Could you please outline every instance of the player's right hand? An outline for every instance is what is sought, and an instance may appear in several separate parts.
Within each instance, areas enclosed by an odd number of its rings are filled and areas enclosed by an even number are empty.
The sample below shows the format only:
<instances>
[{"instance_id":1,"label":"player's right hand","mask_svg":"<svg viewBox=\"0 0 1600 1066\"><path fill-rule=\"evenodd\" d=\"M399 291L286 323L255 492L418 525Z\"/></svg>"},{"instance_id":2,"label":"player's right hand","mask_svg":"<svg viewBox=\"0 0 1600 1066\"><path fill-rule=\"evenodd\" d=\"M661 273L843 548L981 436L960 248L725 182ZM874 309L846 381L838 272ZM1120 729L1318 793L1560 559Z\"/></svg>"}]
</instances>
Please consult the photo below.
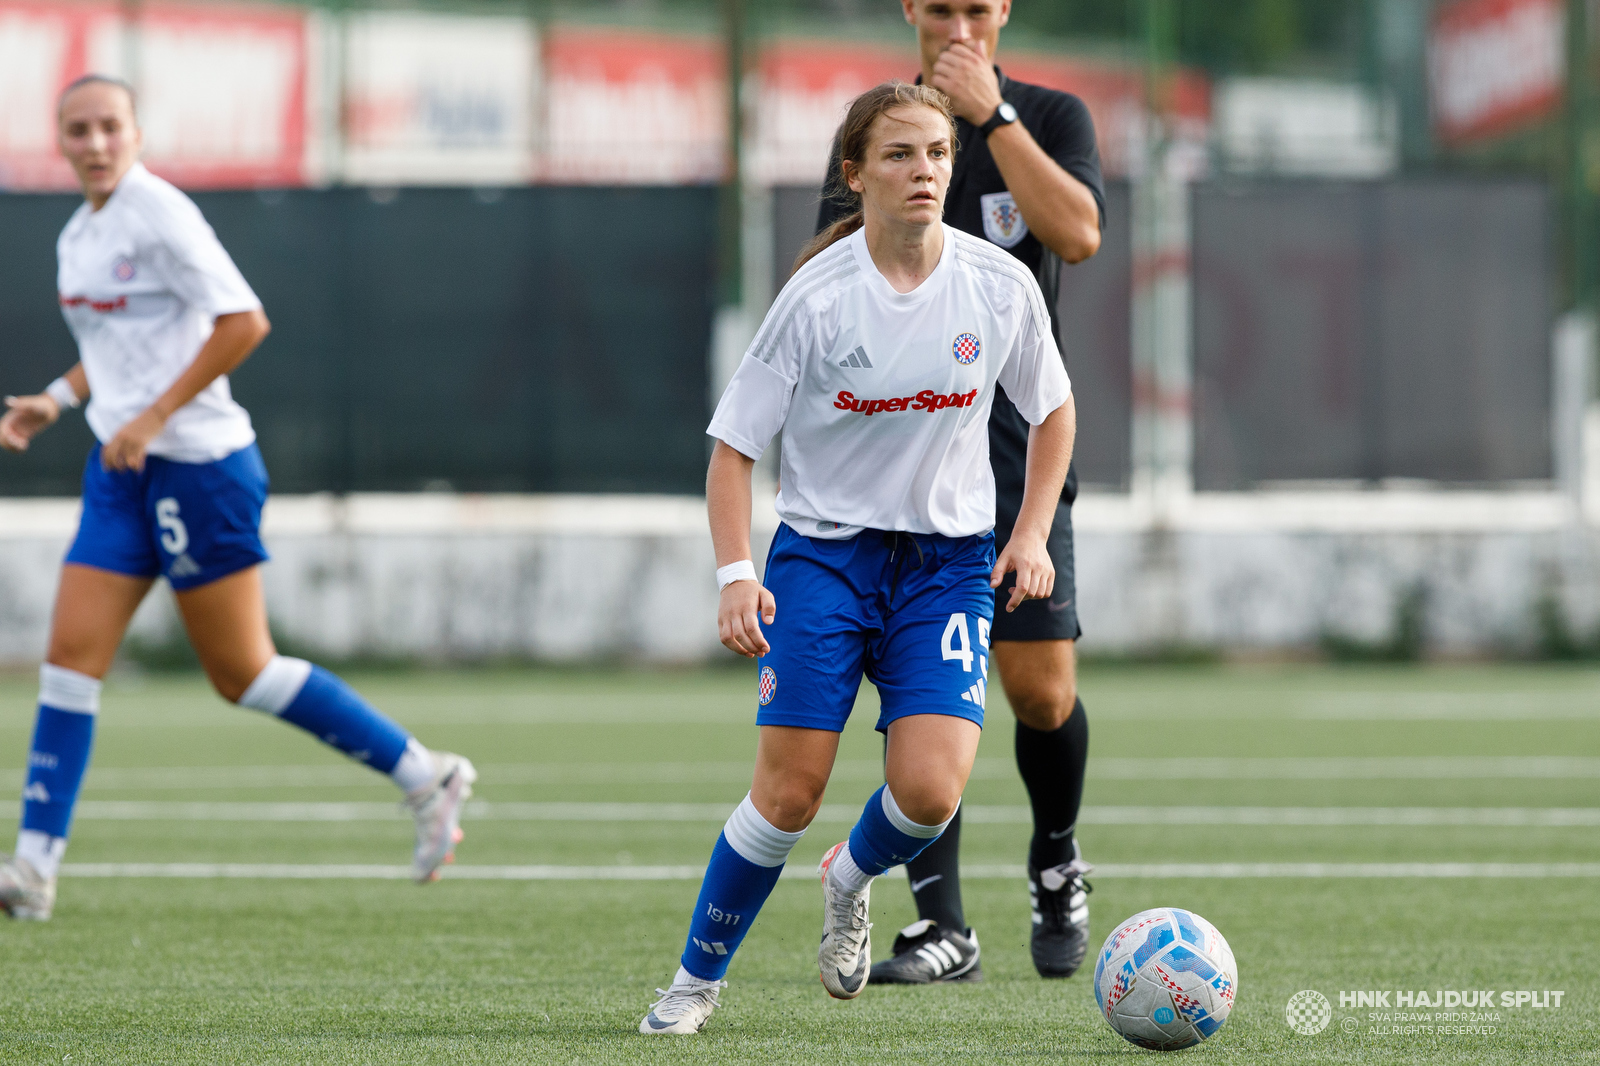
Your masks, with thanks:
<instances>
[{"instance_id":1,"label":"player's right hand","mask_svg":"<svg viewBox=\"0 0 1600 1066\"><path fill-rule=\"evenodd\" d=\"M772 624L775 619L775 597L757 581L747 579L730 583L721 592L718 616L719 636L723 645L744 657L755 658L764 655L771 649L761 630L761 623Z\"/></svg>"},{"instance_id":2,"label":"player's right hand","mask_svg":"<svg viewBox=\"0 0 1600 1066\"><path fill-rule=\"evenodd\" d=\"M60 408L54 399L44 394L5 397L6 413L0 417L0 446L9 451L21 452L26 450L32 438L59 418Z\"/></svg>"}]
</instances>

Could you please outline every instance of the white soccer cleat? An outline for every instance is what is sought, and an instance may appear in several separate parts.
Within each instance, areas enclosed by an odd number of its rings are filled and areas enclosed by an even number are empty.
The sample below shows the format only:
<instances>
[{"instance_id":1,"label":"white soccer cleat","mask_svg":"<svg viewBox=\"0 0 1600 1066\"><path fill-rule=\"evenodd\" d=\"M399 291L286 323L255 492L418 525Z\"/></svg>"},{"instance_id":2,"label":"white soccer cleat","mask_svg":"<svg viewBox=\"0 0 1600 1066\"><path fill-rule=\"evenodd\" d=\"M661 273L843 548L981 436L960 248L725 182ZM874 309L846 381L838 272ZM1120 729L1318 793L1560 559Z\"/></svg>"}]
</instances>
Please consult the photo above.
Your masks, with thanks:
<instances>
[{"instance_id":1,"label":"white soccer cleat","mask_svg":"<svg viewBox=\"0 0 1600 1066\"><path fill-rule=\"evenodd\" d=\"M446 752L431 752L437 772L433 783L407 797L404 804L413 813L416 823L416 842L413 861L413 876L418 883L426 883L439 879L439 866L454 861L454 847L465 836L459 826L460 814L466 800L471 797L477 774L471 761L462 756Z\"/></svg>"},{"instance_id":2,"label":"white soccer cleat","mask_svg":"<svg viewBox=\"0 0 1600 1066\"><path fill-rule=\"evenodd\" d=\"M718 1003L719 990L727 985L722 981L705 981L687 975L681 969L671 988L655 990L662 998L655 1002L639 1026L639 1033L646 1035L692 1035L701 1031Z\"/></svg>"},{"instance_id":3,"label":"white soccer cleat","mask_svg":"<svg viewBox=\"0 0 1600 1066\"><path fill-rule=\"evenodd\" d=\"M830 995L838 999L855 999L866 986L871 964L869 906L870 884L855 895L845 891L829 875L835 858L848 842L841 842L827 852L819 867L825 902L823 934L818 954L819 968L822 983Z\"/></svg>"},{"instance_id":4,"label":"white soccer cleat","mask_svg":"<svg viewBox=\"0 0 1600 1066\"><path fill-rule=\"evenodd\" d=\"M0 856L0 909L16 920L45 921L50 919L56 894L56 880L43 878L27 860L21 858Z\"/></svg>"}]
</instances>

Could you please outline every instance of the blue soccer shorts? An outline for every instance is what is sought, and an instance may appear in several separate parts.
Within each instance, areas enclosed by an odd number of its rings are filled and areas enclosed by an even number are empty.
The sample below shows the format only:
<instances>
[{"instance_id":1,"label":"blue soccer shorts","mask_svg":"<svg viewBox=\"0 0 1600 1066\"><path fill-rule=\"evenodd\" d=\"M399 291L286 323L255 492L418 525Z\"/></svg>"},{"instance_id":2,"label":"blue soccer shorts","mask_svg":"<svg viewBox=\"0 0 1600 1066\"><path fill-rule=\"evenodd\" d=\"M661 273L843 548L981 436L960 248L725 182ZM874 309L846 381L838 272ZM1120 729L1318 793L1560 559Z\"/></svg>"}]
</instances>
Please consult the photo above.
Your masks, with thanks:
<instances>
[{"instance_id":1,"label":"blue soccer shorts","mask_svg":"<svg viewBox=\"0 0 1600 1066\"><path fill-rule=\"evenodd\" d=\"M988 580L995 561L992 533L961 538L867 530L848 540L813 539L780 524L769 553L764 582L776 599L776 621L763 629L772 650L759 660L757 724L841 731L853 708L864 673L879 691L881 709L876 728L883 732L894 719L919 714L945 714L983 723L991 626L995 599Z\"/></svg>"},{"instance_id":2,"label":"blue soccer shorts","mask_svg":"<svg viewBox=\"0 0 1600 1066\"><path fill-rule=\"evenodd\" d=\"M175 591L196 588L269 559L259 535L260 516L269 488L267 471L255 443L216 461L208 463L184 463L153 456L147 457L143 472L109 471L102 464L99 444L91 451L83 475L83 506L78 533L64 561L137 577L166 576Z\"/></svg>"}]
</instances>

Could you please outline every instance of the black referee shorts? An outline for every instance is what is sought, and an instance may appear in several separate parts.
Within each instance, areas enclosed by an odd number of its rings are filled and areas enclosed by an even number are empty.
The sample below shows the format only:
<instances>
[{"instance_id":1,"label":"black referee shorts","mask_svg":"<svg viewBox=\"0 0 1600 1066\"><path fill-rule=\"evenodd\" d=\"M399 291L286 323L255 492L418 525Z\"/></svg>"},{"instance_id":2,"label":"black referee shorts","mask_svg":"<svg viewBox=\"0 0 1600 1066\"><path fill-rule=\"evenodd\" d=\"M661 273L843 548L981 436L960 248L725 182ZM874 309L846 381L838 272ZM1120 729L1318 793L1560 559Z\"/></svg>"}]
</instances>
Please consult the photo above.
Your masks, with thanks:
<instances>
[{"instance_id":1,"label":"black referee shorts","mask_svg":"<svg viewBox=\"0 0 1600 1066\"><path fill-rule=\"evenodd\" d=\"M1077 640L1082 634L1077 613L1071 509L1071 504L1064 498L1058 505L1047 543L1048 552L1056 571L1052 597L1047 600L1025 600L1010 614L1005 609L1016 580L1015 572L1008 573L996 593L994 620L991 629L991 641L1030 641ZM1022 502L1020 493L1006 494L997 499L995 549L998 554L1009 540Z\"/></svg>"}]
</instances>

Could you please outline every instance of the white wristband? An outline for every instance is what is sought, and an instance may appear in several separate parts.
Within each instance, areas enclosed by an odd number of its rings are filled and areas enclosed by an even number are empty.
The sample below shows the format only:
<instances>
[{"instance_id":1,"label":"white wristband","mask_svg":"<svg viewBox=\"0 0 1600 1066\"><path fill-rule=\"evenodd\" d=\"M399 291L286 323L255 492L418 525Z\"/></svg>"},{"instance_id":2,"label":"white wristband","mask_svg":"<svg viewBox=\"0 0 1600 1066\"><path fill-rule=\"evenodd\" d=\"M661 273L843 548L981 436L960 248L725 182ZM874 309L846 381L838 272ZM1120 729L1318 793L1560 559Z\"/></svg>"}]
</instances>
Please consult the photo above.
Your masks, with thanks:
<instances>
[{"instance_id":1,"label":"white wristband","mask_svg":"<svg viewBox=\"0 0 1600 1066\"><path fill-rule=\"evenodd\" d=\"M63 376L56 379L50 383L44 391L44 394L50 396L62 410L78 408L80 401L71 383Z\"/></svg>"},{"instance_id":2,"label":"white wristband","mask_svg":"<svg viewBox=\"0 0 1600 1066\"><path fill-rule=\"evenodd\" d=\"M731 583L742 580L757 580L757 574L752 561L745 559L720 568L716 572L719 588L719 592Z\"/></svg>"}]
</instances>

